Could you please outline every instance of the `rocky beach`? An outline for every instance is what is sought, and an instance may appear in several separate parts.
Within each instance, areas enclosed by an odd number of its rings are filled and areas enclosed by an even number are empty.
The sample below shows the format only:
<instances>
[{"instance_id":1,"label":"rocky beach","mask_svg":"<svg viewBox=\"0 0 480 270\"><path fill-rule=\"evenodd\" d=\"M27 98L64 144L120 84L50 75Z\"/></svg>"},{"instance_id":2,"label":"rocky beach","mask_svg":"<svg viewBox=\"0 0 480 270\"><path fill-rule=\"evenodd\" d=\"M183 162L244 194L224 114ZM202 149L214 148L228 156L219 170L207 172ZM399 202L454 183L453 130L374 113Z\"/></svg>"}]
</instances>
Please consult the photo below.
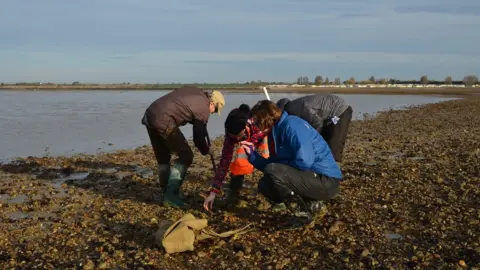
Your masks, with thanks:
<instances>
[{"instance_id":1,"label":"rocky beach","mask_svg":"<svg viewBox=\"0 0 480 270\"><path fill-rule=\"evenodd\" d=\"M210 158L195 152L194 164L189 171L183 191L192 208L186 211L162 207L159 200L159 188L156 181L156 165L150 145L134 149L94 155L78 155L71 157L31 157L0 165L0 264L3 268L26 269L365 269L480 269L480 97L471 96L465 99L387 111L351 124L342 169L344 176L339 195L327 203L327 212L313 227L292 231L283 231L280 225L290 214L272 212L269 205L256 191L256 184L261 174L257 172L248 177L238 206L227 210L217 209L210 213L204 211L199 193L207 190L212 173ZM162 220L179 218L188 212L208 220L210 228L218 232L233 230L252 224L252 230L240 236L202 241L195 244L195 250L176 254L168 254L155 244L152 237ZM215 154L220 155L223 139L214 140Z\"/></svg>"}]
</instances>

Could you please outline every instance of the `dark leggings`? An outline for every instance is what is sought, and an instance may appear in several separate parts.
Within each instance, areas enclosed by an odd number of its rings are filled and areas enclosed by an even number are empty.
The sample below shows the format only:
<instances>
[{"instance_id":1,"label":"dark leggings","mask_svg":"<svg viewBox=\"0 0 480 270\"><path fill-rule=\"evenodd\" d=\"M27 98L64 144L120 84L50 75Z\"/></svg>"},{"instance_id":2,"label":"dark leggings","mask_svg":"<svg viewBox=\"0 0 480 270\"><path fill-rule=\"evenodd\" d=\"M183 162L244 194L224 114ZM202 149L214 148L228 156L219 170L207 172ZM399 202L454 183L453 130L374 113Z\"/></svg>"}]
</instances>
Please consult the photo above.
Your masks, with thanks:
<instances>
[{"instance_id":1,"label":"dark leggings","mask_svg":"<svg viewBox=\"0 0 480 270\"><path fill-rule=\"evenodd\" d=\"M264 175L260 180L258 186L259 192L267 198L275 203L281 203L286 199L292 196L292 191L306 201L323 201L333 198L339 191L339 179L329 177L322 175L318 175L312 172L299 170L295 168L284 164L273 163L266 166L264 170Z\"/></svg>"}]
</instances>

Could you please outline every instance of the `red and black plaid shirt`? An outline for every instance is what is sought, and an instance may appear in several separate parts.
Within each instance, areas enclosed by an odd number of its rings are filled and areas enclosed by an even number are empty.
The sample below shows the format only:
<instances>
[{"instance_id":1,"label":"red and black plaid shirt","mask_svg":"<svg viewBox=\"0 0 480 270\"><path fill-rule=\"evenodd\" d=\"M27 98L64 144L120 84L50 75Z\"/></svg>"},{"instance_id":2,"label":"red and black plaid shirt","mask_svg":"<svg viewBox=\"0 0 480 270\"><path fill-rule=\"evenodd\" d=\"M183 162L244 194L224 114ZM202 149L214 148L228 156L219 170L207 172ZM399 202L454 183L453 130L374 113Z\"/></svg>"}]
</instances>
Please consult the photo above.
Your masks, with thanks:
<instances>
[{"instance_id":1,"label":"red and black plaid shirt","mask_svg":"<svg viewBox=\"0 0 480 270\"><path fill-rule=\"evenodd\" d=\"M224 182L234 153L235 145L240 142L226 135L224 138L224 142L220 162L217 168L216 174L213 180L212 187L216 189L221 189ZM249 119L247 122L247 125L250 130L250 137L246 141L253 143L257 148L262 142L265 136L265 135L254 123L253 119Z\"/></svg>"}]
</instances>

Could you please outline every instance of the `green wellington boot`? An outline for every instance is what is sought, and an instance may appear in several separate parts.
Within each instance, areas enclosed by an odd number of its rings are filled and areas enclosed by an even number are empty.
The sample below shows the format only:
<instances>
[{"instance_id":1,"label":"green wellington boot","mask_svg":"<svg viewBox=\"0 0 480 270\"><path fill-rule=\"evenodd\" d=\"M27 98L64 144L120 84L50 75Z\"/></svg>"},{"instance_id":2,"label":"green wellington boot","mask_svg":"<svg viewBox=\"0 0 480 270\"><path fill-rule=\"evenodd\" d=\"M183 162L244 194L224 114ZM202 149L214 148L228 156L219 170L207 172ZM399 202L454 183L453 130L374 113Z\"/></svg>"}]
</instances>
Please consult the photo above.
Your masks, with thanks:
<instances>
[{"instance_id":1,"label":"green wellington boot","mask_svg":"<svg viewBox=\"0 0 480 270\"><path fill-rule=\"evenodd\" d=\"M163 199L163 205L168 206L179 208L184 208L188 206L187 204L183 202L180 196L180 189L183 183L186 172L186 166L179 164L174 164L170 169L170 174L168 180L168 184Z\"/></svg>"},{"instance_id":2,"label":"green wellington boot","mask_svg":"<svg viewBox=\"0 0 480 270\"><path fill-rule=\"evenodd\" d=\"M166 190L170 173L170 166L166 164L159 164L158 167L159 185L162 193L164 193Z\"/></svg>"}]
</instances>

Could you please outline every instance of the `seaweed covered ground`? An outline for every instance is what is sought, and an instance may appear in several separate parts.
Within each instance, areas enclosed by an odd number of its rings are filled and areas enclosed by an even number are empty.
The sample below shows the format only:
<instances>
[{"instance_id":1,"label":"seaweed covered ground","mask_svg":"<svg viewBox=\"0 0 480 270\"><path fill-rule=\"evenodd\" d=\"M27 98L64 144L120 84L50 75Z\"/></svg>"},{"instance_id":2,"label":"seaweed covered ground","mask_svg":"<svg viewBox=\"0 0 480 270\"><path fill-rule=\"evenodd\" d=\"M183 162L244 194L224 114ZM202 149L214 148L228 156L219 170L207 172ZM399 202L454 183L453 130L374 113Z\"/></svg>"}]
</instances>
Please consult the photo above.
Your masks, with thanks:
<instances>
[{"instance_id":1,"label":"seaweed covered ground","mask_svg":"<svg viewBox=\"0 0 480 270\"><path fill-rule=\"evenodd\" d=\"M0 264L2 268L99 269L353 269L371 268L392 269L476 269L480 269L480 97L470 97L463 100L450 101L402 110L383 112L376 117L352 123L345 151L345 159L342 169L345 177L339 195L327 203L327 213L314 227L295 231L283 231L279 225L289 214L269 211L270 206L256 191L255 186L260 174L256 173L247 179L240 203L234 209L209 213L202 210L199 192L206 190L212 174L210 160L197 152L195 162L188 175L184 190L187 200L193 207L187 211L198 217L207 218L211 229L221 232L253 224L253 230L238 237L205 240L196 244L194 251L168 255L155 245L151 236L162 219L179 219L186 212L160 206L153 154L149 145L133 150L91 156L26 158L0 167ZM222 140L215 140L216 153L220 153Z\"/></svg>"}]
</instances>

